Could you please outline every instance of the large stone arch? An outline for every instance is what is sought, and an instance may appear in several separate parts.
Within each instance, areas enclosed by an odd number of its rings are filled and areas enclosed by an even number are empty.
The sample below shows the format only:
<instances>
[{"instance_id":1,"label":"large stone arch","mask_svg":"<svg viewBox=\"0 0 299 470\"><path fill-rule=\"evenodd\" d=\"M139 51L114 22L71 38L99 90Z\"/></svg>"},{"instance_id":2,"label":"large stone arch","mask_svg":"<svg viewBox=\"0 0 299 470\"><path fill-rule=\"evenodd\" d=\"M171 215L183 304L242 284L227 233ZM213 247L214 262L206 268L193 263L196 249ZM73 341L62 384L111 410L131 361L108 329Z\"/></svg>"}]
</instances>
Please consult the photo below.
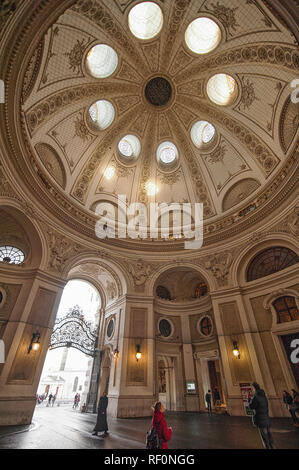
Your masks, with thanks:
<instances>
[{"instance_id":1,"label":"large stone arch","mask_svg":"<svg viewBox=\"0 0 299 470\"><path fill-rule=\"evenodd\" d=\"M118 297L119 297L127 293L128 280L127 279L126 274L121 266L114 261L107 258L103 259L99 257L99 254L95 252L95 253L84 254L80 254L74 257L66 263L63 272L64 277L68 277L71 270L78 266L82 265L91 264L97 265L102 268L107 270L112 276L117 284L118 290Z\"/></svg>"}]
</instances>

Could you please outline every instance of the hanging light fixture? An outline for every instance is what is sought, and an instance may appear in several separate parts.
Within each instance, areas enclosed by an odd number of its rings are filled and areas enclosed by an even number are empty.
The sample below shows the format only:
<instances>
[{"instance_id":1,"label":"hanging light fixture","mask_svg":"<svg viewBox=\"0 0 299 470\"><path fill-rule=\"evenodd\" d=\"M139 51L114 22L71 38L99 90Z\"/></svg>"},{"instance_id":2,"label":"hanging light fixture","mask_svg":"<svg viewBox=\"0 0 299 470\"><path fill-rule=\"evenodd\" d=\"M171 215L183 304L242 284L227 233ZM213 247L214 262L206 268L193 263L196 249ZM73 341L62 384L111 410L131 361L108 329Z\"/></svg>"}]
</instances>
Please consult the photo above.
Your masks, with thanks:
<instances>
[{"instance_id":1,"label":"hanging light fixture","mask_svg":"<svg viewBox=\"0 0 299 470\"><path fill-rule=\"evenodd\" d=\"M233 352L234 356L238 358L239 360L240 358L240 352L239 350L237 341L233 341Z\"/></svg>"},{"instance_id":2,"label":"hanging light fixture","mask_svg":"<svg viewBox=\"0 0 299 470\"><path fill-rule=\"evenodd\" d=\"M141 359L142 355L140 351L140 344L137 344L136 347L136 361L138 362L139 359Z\"/></svg>"},{"instance_id":3,"label":"hanging light fixture","mask_svg":"<svg viewBox=\"0 0 299 470\"><path fill-rule=\"evenodd\" d=\"M37 351L40 347L40 334L38 331L37 333L33 333L32 336L30 344L28 348L28 354L29 354L31 350Z\"/></svg>"},{"instance_id":4,"label":"hanging light fixture","mask_svg":"<svg viewBox=\"0 0 299 470\"><path fill-rule=\"evenodd\" d=\"M117 359L118 359L119 355L119 350L116 348L113 352L114 358Z\"/></svg>"}]
</instances>

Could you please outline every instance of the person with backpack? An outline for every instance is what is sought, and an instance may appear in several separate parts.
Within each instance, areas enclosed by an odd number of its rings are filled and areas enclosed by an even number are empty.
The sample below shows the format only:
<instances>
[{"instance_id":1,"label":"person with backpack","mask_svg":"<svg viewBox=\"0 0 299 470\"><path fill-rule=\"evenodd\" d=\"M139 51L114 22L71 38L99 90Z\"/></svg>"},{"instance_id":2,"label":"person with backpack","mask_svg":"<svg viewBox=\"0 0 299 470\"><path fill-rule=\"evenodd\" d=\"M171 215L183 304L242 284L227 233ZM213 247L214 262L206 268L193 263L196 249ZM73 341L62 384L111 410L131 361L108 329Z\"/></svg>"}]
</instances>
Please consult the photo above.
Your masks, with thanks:
<instances>
[{"instance_id":1,"label":"person with backpack","mask_svg":"<svg viewBox=\"0 0 299 470\"><path fill-rule=\"evenodd\" d=\"M168 449L168 442L171 438L172 434L172 428L168 427L164 416L165 408L161 402L156 402L153 408L154 414L153 414L151 431L147 432L147 436L146 449Z\"/></svg>"},{"instance_id":2,"label":"person with backpack","mask_svg":"<svg viewBox=\"0 0 299 470\"><path fill-rule=\"evenodd\" d=\"M258 427L259 432L262 440L263 445L265 449L274 449L273 439L270 427L270 421L268 409L268 401L265 394L264 390L261 389L258 383L253 382L253 386L255 390L255 393L253 397L249 402L249 408L254 411L252 419L254 426Z\"/></svg>"}]
</instances>

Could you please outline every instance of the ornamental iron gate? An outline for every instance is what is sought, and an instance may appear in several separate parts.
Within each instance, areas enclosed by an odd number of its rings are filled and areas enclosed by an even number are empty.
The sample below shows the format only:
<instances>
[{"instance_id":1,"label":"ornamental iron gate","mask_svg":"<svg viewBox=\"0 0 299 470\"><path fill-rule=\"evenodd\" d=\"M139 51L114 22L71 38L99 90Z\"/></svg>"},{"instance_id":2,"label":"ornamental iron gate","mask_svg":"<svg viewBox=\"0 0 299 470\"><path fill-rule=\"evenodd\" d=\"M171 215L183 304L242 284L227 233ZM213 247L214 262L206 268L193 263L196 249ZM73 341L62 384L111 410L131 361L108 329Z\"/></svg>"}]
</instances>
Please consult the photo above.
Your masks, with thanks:
<instances>
[{"instance_id":1,"label":"ornamental iron gate","mask_svg":"<svg viewBox=\"0 0 299 470\"><path fill-rule=\"evenodd\" d=\"M97 336L97 328L93 327L92 323L85 320L83 312L78 305L77 305L69 310L65 317L56 320L50 341L49 349L54 349L62 347L72 347L79 350L85 354L93 357L95 356L95 352Z\"/></svg>"}]
</instances>

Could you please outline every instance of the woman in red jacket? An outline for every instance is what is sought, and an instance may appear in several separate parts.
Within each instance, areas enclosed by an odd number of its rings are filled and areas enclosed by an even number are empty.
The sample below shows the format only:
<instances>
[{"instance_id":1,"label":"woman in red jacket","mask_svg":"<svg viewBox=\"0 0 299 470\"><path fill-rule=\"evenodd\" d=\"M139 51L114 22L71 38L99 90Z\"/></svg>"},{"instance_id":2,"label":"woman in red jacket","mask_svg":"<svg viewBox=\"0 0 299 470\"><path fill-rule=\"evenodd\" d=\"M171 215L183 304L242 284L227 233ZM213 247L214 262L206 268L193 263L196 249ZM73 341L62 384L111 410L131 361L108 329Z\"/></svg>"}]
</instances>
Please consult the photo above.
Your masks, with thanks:
<instances>
[{"instance_id":1,"label":"woman in red jacket","mask_svg":"<svg viewBox=\"0 0 299 470\"><path fill-rule=\"evenodd\" d=\"M162 445L161 448L164 449L168 449L168 445L167 443L171 438L172 433L172 429L171 427L167 427L167 424L164 415L165 409L162 403L161 402L157 402L153 408L154 412L152 422L152 427L155 427L157 431L160 441L162 441Z\"/></svg>"}]
</instances>

